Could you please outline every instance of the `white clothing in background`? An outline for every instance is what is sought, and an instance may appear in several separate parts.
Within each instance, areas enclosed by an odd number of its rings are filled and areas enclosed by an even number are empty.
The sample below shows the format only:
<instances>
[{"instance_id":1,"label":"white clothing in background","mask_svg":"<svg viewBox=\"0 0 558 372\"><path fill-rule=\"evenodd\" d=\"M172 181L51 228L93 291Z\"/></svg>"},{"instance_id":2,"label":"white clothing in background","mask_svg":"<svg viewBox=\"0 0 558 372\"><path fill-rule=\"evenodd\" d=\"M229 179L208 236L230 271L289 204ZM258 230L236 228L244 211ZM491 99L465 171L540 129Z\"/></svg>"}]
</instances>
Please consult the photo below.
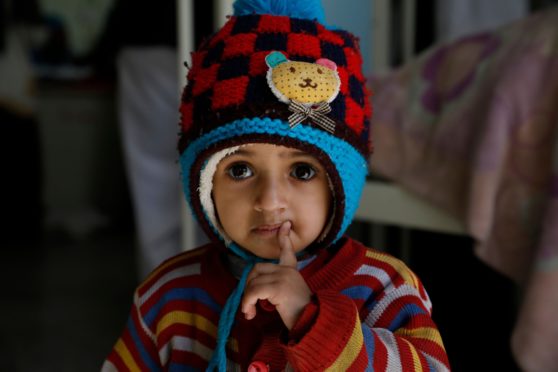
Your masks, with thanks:
<instances>
[{"instance_id":1,"label":"white clothing in background","mask_svg":"<svg viewBox=\"0 0 558 372\"><path fill-rule=\"evenodd\" d=\"M168 47L144 47L128 48L122 50L118 57L118 109L125 163L135 216L138 244L138 272L140 281L162 261L181 252L181 202L182 194L179 173L177 143L178 139L179 101L176 51ZM196 241L202 241L201 233L198 227Z\"/></svg>"}]
</instances>

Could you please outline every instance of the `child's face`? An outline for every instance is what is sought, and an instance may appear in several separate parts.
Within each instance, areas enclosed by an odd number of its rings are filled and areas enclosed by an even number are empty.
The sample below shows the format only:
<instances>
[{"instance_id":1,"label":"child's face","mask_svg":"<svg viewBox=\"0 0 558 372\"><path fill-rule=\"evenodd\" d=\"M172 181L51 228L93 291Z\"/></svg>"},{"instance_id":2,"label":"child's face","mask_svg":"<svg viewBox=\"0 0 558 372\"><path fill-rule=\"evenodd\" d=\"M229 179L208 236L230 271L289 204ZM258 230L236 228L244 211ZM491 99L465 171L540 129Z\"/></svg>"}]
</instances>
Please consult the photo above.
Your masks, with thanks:
<instances>
[{"instance_id":1,"label":"child's face","mask_svg":"<svg viewBox=\"0 0 558 372\"><path fill-rule=\"evenodd\" d=\"M231 239L244 248L261 258L278 258L280 253L277 238L278 229L283 222L290 221L292 225L290 236L295 252L301 251L320 236L328 220L331 201L331 194L326 171L316 158L300 150L268 144L252 144L240 148L237 152L224 158L219 164L215 173L213 183L213 198L220 223Z\"/></svg>"}]
</instances>

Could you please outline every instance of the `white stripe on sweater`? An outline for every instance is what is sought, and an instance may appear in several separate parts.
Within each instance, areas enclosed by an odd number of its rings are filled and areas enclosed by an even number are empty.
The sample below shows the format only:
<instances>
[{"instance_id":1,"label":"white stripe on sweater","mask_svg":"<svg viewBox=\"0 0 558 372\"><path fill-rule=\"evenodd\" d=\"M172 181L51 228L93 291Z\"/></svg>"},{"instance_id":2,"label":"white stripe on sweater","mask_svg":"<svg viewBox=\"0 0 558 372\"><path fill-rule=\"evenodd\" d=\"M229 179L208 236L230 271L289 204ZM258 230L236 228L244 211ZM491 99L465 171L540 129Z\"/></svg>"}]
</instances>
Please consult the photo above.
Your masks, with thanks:
<instances>
[{"instance_id":1,"label":"white stripe on sweater","mask_svg":"<svg viewBox=\"0 0 558 372\"><path fill-rule=\"evenodd\" d=\"M212 357L213 350L207 347L197 340L188 337L178 336L173 336L166 344L159 349L159 356L161 363L161 365L166 366L170 357L172 350L176 350L185 351L191 352L199 356L203 359L208 361Z\"/></svg>"},{"instance_id":2,"label":"white stripe on sweater","mask_svg":"<svg viewBox=\"0 0 558 372\"><path fill-rule=\"evenodd\" d=\"M426 352L421 352L421 353L427 360L431 367L433 367L434 371L439 372L450 372L450 370L439 360L429 354L425 353Z\"/></svg>"},{"instance_id":3,"label":"white stripe on sweater","mask_svg":"<svg viewBox=\"0 0 558 372\"><path fill-rule=\"evenodd\" d=\"M383 343L387 350L387 371L394 372L401 372L402 368L399 349L394 334L390 331L386 329L380 328L375 328L373 330Z\"/></svg>"},{"instance_id":4,"label":"white stripe on sweater","mask_svg":"<svg viewBox=\"0 0 558 372\"><path fill-rule=\"evenodd\" d=\"M403 297L408 295L413 296L420 298L420 294L416 288L407 284L404 284L399 287L392 290L386 293L384 297L377 303L367 316L365 320L365 324L372 328L384 313L391 303L399 298Z\"/></svg>"},{"instance_id":5,"label":"white stripe on sweater","mask_svg":"<svg viewBox=\"0 0 558 372\"><path fill-rule=\"evenodd\" d=\"M355 273L355 275L366 275L375 278L380 281L385 291L389 292L393 288L394 284L388 273L384 270L380 268L369 265L362 265ZM421 296L419 291L417 289L416 293L418 297L429 312L431 312L432 308L432 304L430 299L428 295L425 290L425 299ZM406 285L410 285L411 287L416 288L410 283L406 282Z\"/></svg>"},{"instance_id":6,"label":"white stripe on sweater","mask_svg":"<svg viewBox=\"0 0 558 372\"><path fill-rule=\"evenodd\" d=\"M380 268L365 264L360 267L355 273L355 275L364 275L368 276L373 277L379 280L384 288L388 288L393 285L392 280L385 270Z\"/></svg>"},{"instance_id":7,"label":"white stripe on sweater","mask_svg":"<svg viewBox=\"0 0 558 372\"><path fill-rule=\"evenodd\" d=\"M149 338L156 344L156 335L151 330L145 322L142 314L140 308L152 295L166 283L178 277L196 275L201 272L201 265L198 263L183 267L179 267L171 271L163 276L152 285L148 291L143 294L140 299L137 289L135 292L134 297L135 309L142 329Z\"/></svg>"},{"instance_id":8,"label":"white stripe on sweater","mask_svg":"<svg viewBox=\"0 0 558 372\"><path fill-rule=\"evenodd\" d=\"M204 345L199 341L188 337L180 336L174 336L162 347L159 350L159 357L162 366L167 366L172 351L175 350L190 352L197 355L208 362L212 358L213 350ZM237 364L227 360L227 371L240 371L240 366Z\"/></svg>"},{"instance_id":9,"label":"white stripe on sweater","mask_svg":"<svg viewBox=\"0 0 558 372\"><path fill-rule=\"evenodd\" d=\"M108 360L107 361L106 359L101 368L101 372L118 372L118 370L114 364Z\"/></svg>"}]
</instances>

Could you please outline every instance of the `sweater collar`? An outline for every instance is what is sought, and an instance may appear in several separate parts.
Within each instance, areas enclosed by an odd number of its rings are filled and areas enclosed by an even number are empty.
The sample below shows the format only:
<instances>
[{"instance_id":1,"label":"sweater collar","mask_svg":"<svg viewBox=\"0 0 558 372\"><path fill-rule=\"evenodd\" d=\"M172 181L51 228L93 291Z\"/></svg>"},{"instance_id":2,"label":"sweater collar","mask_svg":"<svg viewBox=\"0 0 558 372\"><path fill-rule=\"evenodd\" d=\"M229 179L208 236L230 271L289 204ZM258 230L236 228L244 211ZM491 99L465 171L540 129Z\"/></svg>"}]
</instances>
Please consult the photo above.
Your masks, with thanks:
<instances>
[{"instance_id":1,"label":"sweater collar","mask_svg":"<svg viewBox=\"0 0 558 372\"><path fill-rule=\"evenodd\" d=\"M307 282L311 290L340 288L349 277L358 269L365 251L358 242L348 237L343 237L338 242L311 255L304 255L298 262L297 268L301 273ZM238 280L246 264L246 261L229 251L226 254L225 262L227 269Z\"/></svg>"},{"instance_id":2,"label":"sweater collar","mask_svg":"<svg viewBox=\"0 0 558 372\"><path fill-rule=\"evenodd\" d=\"M246 265L246 261L240 257L232 253L227 253L227 266L232 274L236 279L239 279ZM316 254L312 255L305 255L300 259L298 260L297 265L297 270L300 271L302 270L311 263L317 258Z\"/></svg>"}]
</instances>

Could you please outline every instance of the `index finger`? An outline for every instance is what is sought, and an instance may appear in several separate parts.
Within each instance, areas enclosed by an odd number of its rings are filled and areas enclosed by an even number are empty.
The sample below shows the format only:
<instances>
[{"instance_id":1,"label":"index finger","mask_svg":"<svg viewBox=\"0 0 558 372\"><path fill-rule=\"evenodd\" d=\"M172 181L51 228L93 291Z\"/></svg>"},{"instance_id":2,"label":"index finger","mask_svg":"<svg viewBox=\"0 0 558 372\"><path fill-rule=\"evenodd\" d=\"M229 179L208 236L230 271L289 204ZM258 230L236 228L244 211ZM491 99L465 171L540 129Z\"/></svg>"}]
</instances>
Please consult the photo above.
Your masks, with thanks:
<instances>
[{"instance_id":1,"label":"index finger","mask_svg":"<svg viewBox=\"0 0 558 372\"><path fill-rule=\"evenodd\" d=\"M286 220L281 226L278 232L278 239L280 250L279 265L283 266L287 266L295 269L297 265L297 261L293 246L289 235L291 228L291 222Z\"/></svg>"}]
</instances>

